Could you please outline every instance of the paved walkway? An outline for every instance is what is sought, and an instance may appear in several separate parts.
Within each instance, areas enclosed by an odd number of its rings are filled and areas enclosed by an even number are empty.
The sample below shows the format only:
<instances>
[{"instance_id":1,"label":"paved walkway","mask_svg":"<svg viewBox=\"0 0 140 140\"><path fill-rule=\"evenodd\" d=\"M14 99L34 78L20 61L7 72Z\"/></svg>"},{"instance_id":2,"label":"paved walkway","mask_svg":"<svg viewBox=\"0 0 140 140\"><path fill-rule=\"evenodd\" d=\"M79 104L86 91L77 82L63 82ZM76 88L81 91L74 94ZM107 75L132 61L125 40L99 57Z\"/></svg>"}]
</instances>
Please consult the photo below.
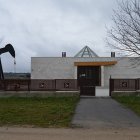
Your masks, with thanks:
<instances>
[{"instance_id":1,"label":"paved walkway","mask_svg":"<svg viewBox=\"0 0 140 140\"><path fill-rule=\"evenodd\" d=\"M129 128L140 127L140 117L139 117L134 113L130 110L120 104L114 100L110 98L81 98L79 103L76 109L76 113L73 118L72 124L75 126L77 126L85 128Z\"/></svg>"}]
</instances>

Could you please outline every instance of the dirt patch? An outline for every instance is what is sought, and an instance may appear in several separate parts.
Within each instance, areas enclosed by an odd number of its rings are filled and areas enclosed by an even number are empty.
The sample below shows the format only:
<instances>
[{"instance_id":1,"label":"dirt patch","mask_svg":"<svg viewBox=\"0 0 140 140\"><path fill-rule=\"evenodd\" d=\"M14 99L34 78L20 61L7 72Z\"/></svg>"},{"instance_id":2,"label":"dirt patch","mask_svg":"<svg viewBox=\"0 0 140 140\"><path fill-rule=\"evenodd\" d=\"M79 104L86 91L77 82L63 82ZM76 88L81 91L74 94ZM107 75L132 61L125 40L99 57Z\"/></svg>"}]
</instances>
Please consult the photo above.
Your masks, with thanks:
<instances>
[{"instance_id":1,"label":"dirt patch","mask_svg":"<svg viewBox=\"0 0 140 140\"><path fill-rule=\"evenodd\" d=\"M52 140L74 140L88 140L92 139L97 140L119 140L129 140L127 139L139 140L140 138L140 129L101 129L78 129L80 128L72 129L63 129L45 128L20 128L8 127L10 128L5 127L1 127L0 130L0 140L22 140L29 140L27 139L34 140L47 140L45 139Z\"/></svg>"}]
</instances>

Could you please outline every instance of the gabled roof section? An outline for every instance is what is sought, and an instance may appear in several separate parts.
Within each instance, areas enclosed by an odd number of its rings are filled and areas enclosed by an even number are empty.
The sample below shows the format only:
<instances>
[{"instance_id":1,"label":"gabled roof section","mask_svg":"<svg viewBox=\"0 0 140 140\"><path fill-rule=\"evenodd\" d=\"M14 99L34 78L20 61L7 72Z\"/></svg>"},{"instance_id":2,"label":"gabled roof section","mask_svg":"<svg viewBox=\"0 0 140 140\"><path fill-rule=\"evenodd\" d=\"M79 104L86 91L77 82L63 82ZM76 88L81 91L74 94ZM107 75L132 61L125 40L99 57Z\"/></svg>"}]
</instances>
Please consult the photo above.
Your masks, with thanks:
<instances>
[{"instance_id":1,"label":"gabled roof section","mask_svg":"<svg viewBox=\"0 0 140 140\"><path fill-rule=\"evenodd\" d=\"M87 46L86 46L78 52L74 57L99 57L96 53Z\"/></svg>"}]
</instances>

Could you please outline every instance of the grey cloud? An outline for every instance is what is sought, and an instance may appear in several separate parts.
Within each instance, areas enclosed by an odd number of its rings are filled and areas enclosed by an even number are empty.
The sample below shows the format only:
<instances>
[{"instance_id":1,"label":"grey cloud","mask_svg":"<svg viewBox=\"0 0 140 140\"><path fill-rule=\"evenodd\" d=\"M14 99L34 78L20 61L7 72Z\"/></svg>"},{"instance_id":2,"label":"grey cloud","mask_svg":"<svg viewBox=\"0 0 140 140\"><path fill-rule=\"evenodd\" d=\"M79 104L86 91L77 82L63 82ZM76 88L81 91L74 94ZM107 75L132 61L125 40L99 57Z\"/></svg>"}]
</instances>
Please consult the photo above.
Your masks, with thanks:
<instances>
[{"instance_id":1,"label":"grey cloud","mask_svg":"<svg viewBox=\"0 0 140 140\"><path fill-rule=\"evenodd\" d=\"M111 24L111 18L112 10L115 6L114 1L110 0L107 1L103 0L11 0L0 0L0 31L1 35L0 37L4 37L3 41L0 45L3 46L7 43L11 43L15 48L16 52L17 68L17 72L23 72L27 71L30 72L30 58L34 56L61 56L61 51L66 51L68 56L74 56L83 46L87 45L101 56L104 55L108 55L108 51L105 47L104 39L106 35L106 31L105 26ZM4 70L6 71L13 71L13 60L9 54L2 55Z\"/></svg>"}]
</instances>

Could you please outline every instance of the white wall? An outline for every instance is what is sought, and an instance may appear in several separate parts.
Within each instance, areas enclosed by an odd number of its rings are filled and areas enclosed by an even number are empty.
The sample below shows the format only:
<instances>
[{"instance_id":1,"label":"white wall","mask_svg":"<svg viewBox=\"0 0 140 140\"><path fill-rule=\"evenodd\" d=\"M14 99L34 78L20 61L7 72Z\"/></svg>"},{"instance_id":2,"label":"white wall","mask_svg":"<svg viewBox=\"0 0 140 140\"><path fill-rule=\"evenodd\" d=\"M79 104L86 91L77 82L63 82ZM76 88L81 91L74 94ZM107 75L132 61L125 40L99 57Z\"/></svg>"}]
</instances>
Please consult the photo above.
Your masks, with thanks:
<instances>
[{"instance_id":1,"label":"white wall","mask_svg":"<svg viewBox=\"0 0 140 140\"><path fill-rule=\"evenodd\" d=\"M118 62L116 65L108 66L101 67L101 79L102 87L107 88L109 87L109 80L110 76L113 78L140 78L140 66L139 61L133 58L112 58L108 57L88 58L80 58L68 57L64 58L60 57L35 57L31 58L31 78L34 79L76 79L77 77L77 71L75 65L74 67L74 62L89 62L108 61L112 61L117 60Z\"/></svg>"},{"instance_id":2,"label":"white wall","mask_svg":"<svg viewBox=\"0 0 140 140\"><path fill-rule=\"evenodd\" d=\"M53 58L32 58L31 63L32 68L31 69L31 78L34 79L72 79L76 78L74 76L75 71L74 67L73 62L68 60L69 59Z\"/></svg>"},{"instance_id":3,"label":"white wall","mask_svg":"<svg viewBox=\"0 0 140 140\"><path fill-rule=\"evenodd\" d=\"M77 79L77 69L74 65L74 62L83 62L100 61L109 61L114 59L112 58L80 58L68 57L64 58L60 57L34 57L32 58L31 59L31 78L34 79Z\"/></svg>"},{"instance_id":4,"label":"white wall","mask_svg":"<svg viewBox=\"0 0 140 140\"><path fill-rule=\"evenodd\" d=\"M135 58L117 58L118 62L116 65L109 66L105 66L104 69L104 81L105 87L108 87L109 85L109 80L110 76L113 78L119 78L117 79L121 78L119 79L124 78L125 80L125 78L127 79L140 78L140 62L138 62L137 58L133 59Z\"/></svg>"},{"instance_id":5,"label":"white wall","mask_svg":"<svg viewBox=\"0 0 140 140\"><path fill-rule=\"evenodd\" d=\"M109 88L100 87L96 86L98 87L95 87L95 96L99 97L103 96L103 97L107 96L105 97L109 96Z\"/></svg>"}]
</instances>

